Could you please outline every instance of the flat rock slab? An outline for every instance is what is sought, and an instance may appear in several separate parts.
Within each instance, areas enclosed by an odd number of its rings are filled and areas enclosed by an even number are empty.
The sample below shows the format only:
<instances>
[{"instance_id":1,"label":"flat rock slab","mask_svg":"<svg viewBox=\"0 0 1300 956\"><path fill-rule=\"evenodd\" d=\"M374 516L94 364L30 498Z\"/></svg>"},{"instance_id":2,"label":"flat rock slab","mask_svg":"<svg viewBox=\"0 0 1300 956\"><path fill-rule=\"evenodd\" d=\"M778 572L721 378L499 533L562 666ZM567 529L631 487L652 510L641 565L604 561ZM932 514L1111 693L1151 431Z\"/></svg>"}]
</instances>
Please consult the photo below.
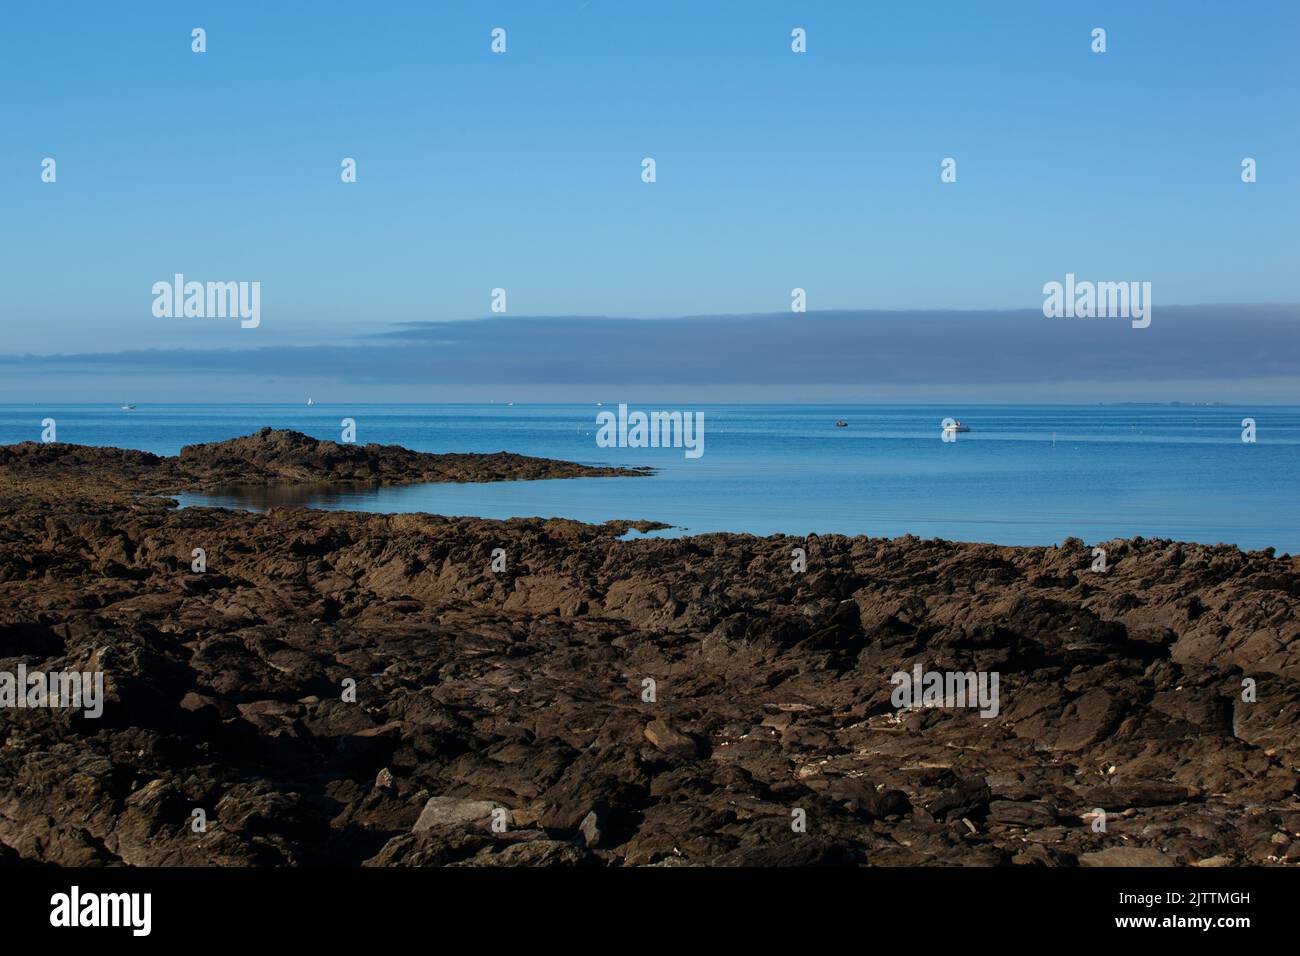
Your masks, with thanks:
<instances>
[{"instance_id":1,"label":"flat rock slab","mask_svg":"<svg viewBox=\"0 0 1300 956\"><path fill-rule=\"evenodd\" d=\"M1079 860L1080 866L1091 867L1172 867L1176 864L1165 854L1153 848L1131 847L1113 847L1100 851L1082 855Z\"/></svg>"},{"instance_id":2,"label":"flat rock slab","mask_svg":"<svg viewBox=\"0 0 1300 956\"><path fill-rule=\"evenodd\" d=\"M994 800L989 803L988 818L991 822L1023 827L1047 827L1055 825L1058 820L1058 815L1052 807L1043 803L1023 801Z\"/></svg>"},{"instance_id":3,"label":"flat rock slab","mask_svg":"<svg viewBox=\"0 0 1300 956\"><path fill-rule=\"evenodd\" d=\"M486 829L491 825L493 811L502 807L493 801L467 799L445 796L435 796L428 799L418 819L412 828L413 832L420 832L441 826L476 826Z\"/></svg>"}]
</instances>

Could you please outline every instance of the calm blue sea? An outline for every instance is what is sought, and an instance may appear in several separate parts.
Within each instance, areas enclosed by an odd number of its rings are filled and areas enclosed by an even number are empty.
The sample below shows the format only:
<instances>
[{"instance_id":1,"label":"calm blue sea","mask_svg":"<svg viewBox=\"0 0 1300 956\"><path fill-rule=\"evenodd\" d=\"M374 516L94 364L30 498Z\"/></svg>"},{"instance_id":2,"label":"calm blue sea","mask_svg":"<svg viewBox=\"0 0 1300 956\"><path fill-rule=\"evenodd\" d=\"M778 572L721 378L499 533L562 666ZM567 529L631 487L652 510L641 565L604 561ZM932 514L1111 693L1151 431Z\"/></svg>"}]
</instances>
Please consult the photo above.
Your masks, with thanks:
<instances>
[{"instance_id":1,"label":"calm blue sea","mask_svg":"<svg viewBox=\"0 0 1300 956\"><path fill-rule=\"evenodd\" d=\"M268 425L338 440L344 416L357 420L357 441L397 444L428 452L513 452L598 464L652 465L659 471L651 478L428 485L312 495L302 502L308 506L378 511L413 511L490 517L557 516L597 522L618 517L669 522L677 534L715 531L903 535L1013 544L1052 544L1072 535L1093 542L1120 536L1164 537L1292 552L1300 548L1300 504L1295 470L1300 462L1300 407L1041 406L697 406L705 414L705 454L688 461L681 449L605 449L595 445L597 407L586 405L228 405L141 406L129 412L105 405L0 406L0 444L39 439L42 418L56 418L59 441L135 448L173 455L185 444L231 438ZM941 442L940 422L949 415L972 428L952 443ZM228 495L205 499L188 496L183 504L258 505L254 499ZM1257 442L1243 443L1241 420L1250 416L1257 422Z\"/></svg>"}]
</instances>

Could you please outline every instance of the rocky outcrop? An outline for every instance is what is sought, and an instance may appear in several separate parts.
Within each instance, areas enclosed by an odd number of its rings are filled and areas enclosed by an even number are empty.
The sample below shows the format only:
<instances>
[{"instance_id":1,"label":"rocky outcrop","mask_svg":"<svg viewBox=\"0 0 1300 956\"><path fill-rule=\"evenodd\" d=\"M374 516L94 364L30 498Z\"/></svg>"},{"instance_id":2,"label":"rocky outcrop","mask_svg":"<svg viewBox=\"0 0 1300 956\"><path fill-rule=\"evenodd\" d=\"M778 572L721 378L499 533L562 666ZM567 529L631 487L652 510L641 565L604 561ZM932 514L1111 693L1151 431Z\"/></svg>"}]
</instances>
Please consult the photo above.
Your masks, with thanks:
<instances>
[{"instance_id":1,"label":"rocky outcrop","mask_svg":"<svg viewBox=\"0 0 1300 956\"><path fill-rule=\"evenodd\" d=\"M54 485L80 484L83 492L92 489L153 493L200 491L222 486L309 482L315 484L369 482L380 484L407 484L421 482L475 482L609 476L641 476L650 470L598 467L500 452L488 454L429 454L390 445L356 445L316 439L296 431L264 428L253 434L225 441L185 446L177 457L163 457L135 450L49 443L26 442L0 448L0 481Z\"/></svg>"},{"instance_id":2,"label":"rocky outcrop","mask_svg":"<svg viewBox=\"0 0 1300 956\"><path fill-rule=\"evenodd\" d=\"M930 540L726 535L621 542L622 525L282 510L261 514L185 508L121 492L162 466L210 476L252 467L277 476L303 474L298 440L255 438L166 459L111 451L0 449L6 508L0 519L0 669L103 670L108 696L99 720L65 709L0 710L0 861L67 864L624 865L1287 865L1300 859L1300 664L1298 560L1228 547L1145 540L1107 542L1107 571L1091 572L1092 550L1074 539L1057 548L1011 548ZM987 719L971 708L895 708L892 675L921 669L999 674L999 713ZM322 468L339 475L379 462L381 473L409 475L422 467L381 449L362 458L312 446ZM792 571L792 549L806 549L807 571ZM493 573L492 549L506 550L506 570ZM206 552L206 572L192 571L193 549ZM82 476L53 490L49 473Z\"/></svg>"}]
</instances>

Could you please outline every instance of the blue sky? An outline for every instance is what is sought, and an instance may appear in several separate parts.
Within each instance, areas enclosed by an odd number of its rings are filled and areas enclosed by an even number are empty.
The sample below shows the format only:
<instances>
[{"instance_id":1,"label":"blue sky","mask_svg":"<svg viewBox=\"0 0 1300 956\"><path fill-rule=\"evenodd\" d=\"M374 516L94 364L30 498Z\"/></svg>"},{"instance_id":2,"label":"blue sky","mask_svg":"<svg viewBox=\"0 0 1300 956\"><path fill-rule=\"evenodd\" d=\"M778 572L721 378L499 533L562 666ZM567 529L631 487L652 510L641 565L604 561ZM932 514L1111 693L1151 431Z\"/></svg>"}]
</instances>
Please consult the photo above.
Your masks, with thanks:
<instances>
[{"instance_id":1,"label":"blue sky","mask_svg":"<svg viewBox=\"0 0 1300 956\"><path fill-rule=\"evenodd\" d=\"M1300 302L1297 71L1300 4L1141 3L627 3L619 2L465 3L416 4L88 3L8 6L0 42L0 80L13 94L0 101L0 270L0 356L170 349L178 376L190 368L179 349L283 349L286 375L298 349L362 344L402 323L484 318L493 286L507 289L510 316L668 317L782 312L799 285L814 310L1037 309L1043 283L1073 272L1084 278L1151 281L1160 304ZM259 280L263 285L262 326L152 316L150 286L179 272L198 280ZM555 359L601 361L599 344L556 333ZM375 369L341 369L333 384L365 391ZM807 28L809 53L790 52L790 29ZM358 159L358 183L339 182L342 157ZM940 184L939 162L957 158L958 183ZM1258 160L1259 182L1240 182L1241 157ZM508 30L508 53L491 54L489 31ZM190 29L207 29L208 53L190 52ZM44 156L58 160L58 183L39 181ZM1109 51L1092 54L1089 31L1105 27ZM640 182L642 157L656 158L658 182ZM58 389L58 368L42 368L43 385ZM67 398L90 398L69 373ZM816 366L790 374L820 381Z\"/></svg>"}]
</instances>

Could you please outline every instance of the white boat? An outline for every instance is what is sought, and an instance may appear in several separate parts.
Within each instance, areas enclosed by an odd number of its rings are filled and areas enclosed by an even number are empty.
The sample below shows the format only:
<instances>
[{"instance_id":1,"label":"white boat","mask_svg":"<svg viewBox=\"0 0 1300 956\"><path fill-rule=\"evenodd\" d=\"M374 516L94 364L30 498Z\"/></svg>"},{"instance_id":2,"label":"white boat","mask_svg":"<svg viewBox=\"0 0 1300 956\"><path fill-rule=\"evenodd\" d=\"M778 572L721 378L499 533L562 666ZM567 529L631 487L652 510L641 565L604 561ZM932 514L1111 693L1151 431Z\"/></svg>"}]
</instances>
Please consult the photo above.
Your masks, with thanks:
<instances>
[{"instance_id":1,"label":"white boat","mask_svg":"<svg viewBox=\"0 0 1300 956\"><path fill-rule=\"evenodd\" d=\"M313 398L309 397L306 403L308 407L309 406L313 406L315 404Z\"/></svg>"},{"instance_id":2,"label":"white boat","mask_svg":"<svg viewBox=\"0 0 1300 956\"><path fill-rule=\"evenodd\" d=\"M136 409L136 404L128 404L121 405L121 410L128 411Z\"/></svg>"},{"instance_id":3,"label":"white boat","mask_svg":"<svg viewBox=\"0 0 1300 956\"><path fill-rule=\"evenodd\" d=\"M950 433L969 432L970 428L958 420L946 420L943 424L943 430Z\"/></svg>"}]
</instances>

